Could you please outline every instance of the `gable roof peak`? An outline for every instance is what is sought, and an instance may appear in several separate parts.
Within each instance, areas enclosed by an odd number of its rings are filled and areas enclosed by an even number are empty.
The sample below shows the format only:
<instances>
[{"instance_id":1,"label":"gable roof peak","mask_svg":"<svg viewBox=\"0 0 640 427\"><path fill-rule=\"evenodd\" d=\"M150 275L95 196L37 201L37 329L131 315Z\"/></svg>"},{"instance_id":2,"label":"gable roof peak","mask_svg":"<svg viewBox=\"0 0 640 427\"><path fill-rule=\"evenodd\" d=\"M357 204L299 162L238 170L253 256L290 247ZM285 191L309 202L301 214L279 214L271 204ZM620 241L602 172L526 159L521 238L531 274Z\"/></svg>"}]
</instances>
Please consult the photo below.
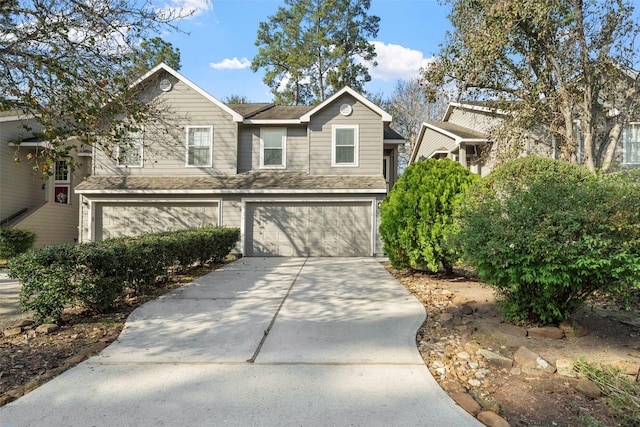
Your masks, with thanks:
<instances>
[{"instance_id":1,"label":"gable roof peak","mask_svg":"<svg viewBox=\"0 0 640 427\"><path fill-rule=\"evenodd\" d=\"M334 94L329 97L302 116L301 117L301 122L308 122L311 120L311 116L321 110L344 94L348 94L352 96L372 110L381 116L383 122L392 122L392 116L378 106L356 91L348 86L345 86Z\"/></svg>"},{"instance_id":2,"label":"gable roof peak","mask_svg":"<svg viewBox=\"0 0 640 427\"><path fill-rule=\"evenodd\" d=\"M243 116L236 111L201 88L168 65L162 62L151 69L132 84L132 87L136 86L148 79L160 71L163 71L171 75L184 83L193 90L201 95L209 101L223 110L231 116L235 122L243 122Z\"/></svg>"}]
</instances>

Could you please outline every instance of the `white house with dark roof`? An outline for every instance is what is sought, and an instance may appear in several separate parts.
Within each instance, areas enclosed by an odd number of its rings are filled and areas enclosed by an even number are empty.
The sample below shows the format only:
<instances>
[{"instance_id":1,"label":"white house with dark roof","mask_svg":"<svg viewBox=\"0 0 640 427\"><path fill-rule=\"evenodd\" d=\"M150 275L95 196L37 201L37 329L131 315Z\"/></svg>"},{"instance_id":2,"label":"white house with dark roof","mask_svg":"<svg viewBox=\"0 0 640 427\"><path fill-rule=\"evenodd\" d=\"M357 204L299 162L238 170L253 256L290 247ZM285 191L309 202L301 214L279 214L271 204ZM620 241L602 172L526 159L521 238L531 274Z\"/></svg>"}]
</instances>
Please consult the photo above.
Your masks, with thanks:
<instances>
[{"instance_id":1,"label":"white house with dark roof","mask_svg":"<svg viewBox=\"0 0 640 427\"><path fill-rule=\"evenodd\" d=\"M161 123L143 123L132 144L111 155L95 149L91 175L75 189L80 198L80 241L90 241L113 237L209 225L240 227L241 241L237 249L247 256L370 256L383 253L378 231L379 205L396 179L398 148L405 140L389 127L392 116L350 88L344 88L317 106L275 106L271 104L224 104L166 65L161 64L145 75L142 96L167 107L167 118Z\"/></svg>"}]
</instances>

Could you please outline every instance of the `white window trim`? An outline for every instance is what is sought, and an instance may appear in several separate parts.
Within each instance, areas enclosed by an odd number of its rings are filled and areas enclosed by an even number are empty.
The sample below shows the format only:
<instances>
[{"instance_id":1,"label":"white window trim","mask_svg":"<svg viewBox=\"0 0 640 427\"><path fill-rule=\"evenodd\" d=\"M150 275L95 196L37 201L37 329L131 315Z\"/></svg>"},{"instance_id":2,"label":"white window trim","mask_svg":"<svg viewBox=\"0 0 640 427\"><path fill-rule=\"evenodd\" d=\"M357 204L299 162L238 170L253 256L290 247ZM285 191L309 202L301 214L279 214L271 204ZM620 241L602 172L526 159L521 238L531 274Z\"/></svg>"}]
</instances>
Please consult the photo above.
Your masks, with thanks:
<instances>
[{"instance_id":1,"label":"white window trim","mask_svg":"<svg viewBox=\"0 0 640 427\"><path fill-rule=\"evenodd\" d=\"M332 167L359 167L359 125L332 125L332 158L331 162ZM336 163L336 129L354 129L354 163Z\"/></svg>"},{"instance_id":2,"label":"white window trim","mask_svg":"<svg viewBox=\"0 0 640 427\"><path fill-rule=\"evenodd\" d=\"M286 169L287 162L286 151L287 129L283 127L279 127L275 128L270 127L268 128L260 128L260 168L265 169ZM264 165L264 144L263 131L265 130L280 130L283 132L282 139L282 165Z\"/></svg>"},{"instance_id":3,"label":"white window trim","mask_svg":"<svg viewBox=\"0 0 640 427\"><path fill-rule=\"evenodd\" d=\"M190 125L185 127L185 146L186 150L185 155L185 163L186 167L193 168L201 168L212 167L213 149L213 125ZM207 165L189 165L189 130L194 128L205 128L209 129L209 157Z\"/></svg>"},{"instance_id":4,"label":"white window trim","mask_svg":"<svg viewBox=\"0 0 640 427\"><path fill-rule=\"evenodd\" d=\"M623 164L631 165L635 165L640 164L640 161L632 162L627 159L627 145L628 141L627 134L627 128L626 126L623 130L624 134L623 135ZM630 122L626 125L629 126L636 126L640 127L640 122Z\"/></svg>"},{"instance_id":5,"label":"white window trim","mask_svg":"<svg viewBox=\"0 0 640 427\"><path fill-rule=\"evenodd\" d=\"M69 161L63 158L55 162L54 167L54 182L56 183L65 184L70 184L71 180L71 172L69 168ZM67 178L66 180L58 180L57 177L57 164L59 161L63 161L67 163L67 168L66 172Z\"/></svg>"},{"instance_id":6,"label":"white window trim","mask_svg":"<svg viewBox=\"0 0 640 427\"><path fill-rule=\"evenodd\" d=\"M140 131L140 156L139 163L130 165L126 164L120 164L120 153L121 147L118 143L117 150L116 163L118 168L142 168L144 165L144 131L142 128Z\"/></svg>"},{"instance_id":7,"label":"white window trim","mask_svg":"<svg viewBox=\"0 0 640 427\"><path fill-rule=\"evenodd\" d=\"M63 182L61 181L57 181L54 185L54 203L65 204L71 204L71 188L70 184L58 184L58 182ZM58 188L65 188L67 189L66 198L65 202L57 202L57 200L55 200L55 189Z\"/></svg>"}]
</instances>

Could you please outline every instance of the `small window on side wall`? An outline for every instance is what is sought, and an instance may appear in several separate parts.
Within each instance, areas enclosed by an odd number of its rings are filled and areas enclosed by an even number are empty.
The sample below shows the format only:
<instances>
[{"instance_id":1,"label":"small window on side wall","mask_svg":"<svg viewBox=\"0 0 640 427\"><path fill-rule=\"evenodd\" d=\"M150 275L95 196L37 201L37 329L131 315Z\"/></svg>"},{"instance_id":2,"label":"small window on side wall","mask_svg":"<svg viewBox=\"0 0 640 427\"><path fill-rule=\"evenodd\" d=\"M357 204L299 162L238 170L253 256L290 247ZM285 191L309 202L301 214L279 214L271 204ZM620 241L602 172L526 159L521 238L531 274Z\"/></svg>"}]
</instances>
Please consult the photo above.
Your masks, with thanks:
<instances>
[{"instance_id":1,"label":"small window on side wall","mask_svg":"<svg viewBox=\"0 0 640 427\"><path fill-rule=\"evenodd\" d=\"M624 158L623 160L625 164L640 164L640 121L635 123L629 123L625 129L624 134Z\"/></svg>"},{"instance_id":2,"label":"small window on side wall","mask_svg":"<svg viewBox=\"0 0 640 427\"><path fill-rule=\"evenodd\" d=\"M190 167L212 167L213 126L187 126L187 160L186 165Z\"/></svg>"},{"instance_id":3,"label":"small window on side wall","mask_svg":"<svg viewBox=\"0 0 640 427\"><path fill-rule=\"evenodd\" d=\"M54 186L54 203L69 204L71 203L70 196L70 177L69 166L66 160L58 160L55 165Z\"/></svg>"},{"instance_id":4,"label":"small window on side wall","mask_svg":"<svg viewBox=\"0 0 640 427\"><path fill-rule=\"evenodd\" d=\"M263 168L286 168L286 128L261 128L260 135L260 166Z\"/></svg>"},{"instance_id":5,"label":"small window on side wall","mask_svg":"<svg viewBox=\"0 0 640 427\"><path fill-rule=\"evenodd\" d=\"M358 151L359 127L356 125L332 125L332 166L358 166Z\"/></svg>"},{"instance_id":6,"label":"small window on side wall","mask_svg":"<svg viewBox=\"0 0 640 427\"><path fill-rule=\"evenodd\" d=\"M118 143L117 162L119 167L143 167L143 131L134 131L128 133L126 138Z\"/></svg>"}]
</instances>

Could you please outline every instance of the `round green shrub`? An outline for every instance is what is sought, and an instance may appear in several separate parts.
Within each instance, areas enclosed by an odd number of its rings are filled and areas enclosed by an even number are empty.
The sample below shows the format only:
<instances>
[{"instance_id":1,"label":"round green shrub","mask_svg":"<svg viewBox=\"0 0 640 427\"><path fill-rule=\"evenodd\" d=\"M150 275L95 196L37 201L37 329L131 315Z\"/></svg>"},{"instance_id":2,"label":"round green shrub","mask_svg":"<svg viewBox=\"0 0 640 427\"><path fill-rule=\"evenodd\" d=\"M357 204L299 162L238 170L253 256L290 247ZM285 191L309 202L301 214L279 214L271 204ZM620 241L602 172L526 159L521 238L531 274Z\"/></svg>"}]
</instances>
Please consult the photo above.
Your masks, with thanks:
<instances>
[{"instance_id":1,"label":"round green shrub","mask_svg":"<svg viewBox=\"0 0 640 427\"><path fill-rule=\"evenodd\" d=\"M0 259L7 259L12 258L27 251L32 248L36 238L36 234L34 231L20 228L0 228Z\"/></svg>"},{"instance_id":2,"label":"round green shrub","mask_svg":"<svg viewBox=\"0 0 640 427\"><path fill-rule=\"evenodd\" d=\"M457 252L448 244L456 229L453 217L453 209L459 202L463 193L478 177L459 164L447 159L443 160L430 159L417 162L407 167L381 206L381 218L380 231L384 244L384 249L392 265L396 268L410 267L416 269L426 269L436 272L442 267L449 272L458 258Z\"/></svg>"},{"instance_id":3,"label":"round green shrub","mask_svg":"<svg viewBox=\"0 0 640 427\"><path fill-rule=\"evenodd\" d=\"M594 292L613 292L640 284L640 186L624 176L596 176L581 166L544 158L526 157L508 163L474 185L460 208L458 219L460 228L457 239L464 260L475 268L480 277L496 291L504 316L517 323L552 324L567 318Z\"/></svg>"}]
</instances>

